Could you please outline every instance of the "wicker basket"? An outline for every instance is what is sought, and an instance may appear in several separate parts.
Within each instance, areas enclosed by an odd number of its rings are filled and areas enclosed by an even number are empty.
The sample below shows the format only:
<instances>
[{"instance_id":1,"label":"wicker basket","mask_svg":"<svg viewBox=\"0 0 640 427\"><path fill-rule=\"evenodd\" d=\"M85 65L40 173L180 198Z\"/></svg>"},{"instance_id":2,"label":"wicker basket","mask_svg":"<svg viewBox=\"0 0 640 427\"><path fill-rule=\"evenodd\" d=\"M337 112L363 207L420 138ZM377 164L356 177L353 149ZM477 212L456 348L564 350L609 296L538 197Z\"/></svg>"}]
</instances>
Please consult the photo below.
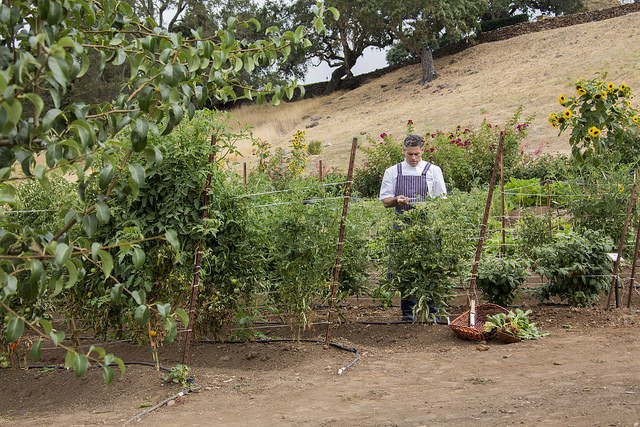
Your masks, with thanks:
<instances>
[{"instance_id":1,"label":"wicker basket","mask_svg":"<svg viewBox=\"0 0 640 427\"><path fill-rule=\"evenodd\" d=\"M469 326L470 311L468 310L463 313L450 323L450 327L459 338L472 341L479 341L486 340L496 332L485 332L484 328L484 324L487 316L499 313L503 313L507 314L508 310L498 305L489 303L476 306L475 326Z\"/></svg>"}]
</instances>

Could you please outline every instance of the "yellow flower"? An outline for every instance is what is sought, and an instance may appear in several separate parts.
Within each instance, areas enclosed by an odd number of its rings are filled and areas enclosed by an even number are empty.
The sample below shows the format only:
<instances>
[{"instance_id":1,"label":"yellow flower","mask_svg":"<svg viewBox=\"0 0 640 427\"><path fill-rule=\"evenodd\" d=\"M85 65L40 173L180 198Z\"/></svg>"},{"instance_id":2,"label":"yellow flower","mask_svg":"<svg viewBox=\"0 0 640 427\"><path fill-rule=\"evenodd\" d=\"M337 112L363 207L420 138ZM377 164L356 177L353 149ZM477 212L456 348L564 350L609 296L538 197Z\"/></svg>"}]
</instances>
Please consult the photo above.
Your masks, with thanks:
<instances>
[{"instance_id":1,"label":"yellow flower","mask_svg":"<svg viewBox=\"0 0 640 427\"><path fill-rule=\"evenodd\" d=\"M554 113L550 113L549 120L555 120L557 121L559 117L558 116L558 115Z\"/></svg>"},{"instance_id":2,"label":"yellow flower","mask_svg":"<svg viewBox=\"0 0 640 427\"><path fill-rule=\"evenodd\" d=\"M582 96L586 94L587 93L586 90L581 87L577 87L577 91L580 96Z\"/></svg>"},{"instance_id":3,"label":"yellow flower","mask_svg":"<svg viewBox=\"0 0 640 427\"><path fill-rule=\"evenodd\" d=\"M559 103L562 105L564 105L566 103L567 99L565 95L564 94L560 94L558 98Z\"/></svg>"},{"instance_id":4,"label":"yellow flower","mask_svg":"<svg viewBox=\"0 0 640 427\"><path fill-rule=\"evenodd\" d=\"M563 112L563 116L565 119L569 119L572 115L572 110L568 109L567 109Z\"/></svg>"},{"instance_id":5,"label":"yellow flower","mask_svg":"<svg viewBox=\"0 0 640 427\"><path fill-rule=\"evenodd\" d=\"M600 135L601 131L601 130L594 126L593 126L588 129L588 131L589 135L594 138L596 138Z\"/></svg>"},{"instance_id":6,"label":"yellow flower","mask_svg":"<svg viewBox=\"0 0 640 427\"><path fill-rule=\"evenodd\" d=\"M615 90L615 86L613 82L609 82L608 84L607 82L607 88L609 92L613 92Z\"/></svg>"},{"instance_id":7,"label":"yellow flower","mask_svg":"<svg viewBox=\"0 0 640 427\"><path fill-rule=\"evenodd\" d=\"M632 120L634 123L638 123L640 121L640 117L639 119L638 115L634 115L633 117L632 115Z\"/></svg>"}]
</instances>

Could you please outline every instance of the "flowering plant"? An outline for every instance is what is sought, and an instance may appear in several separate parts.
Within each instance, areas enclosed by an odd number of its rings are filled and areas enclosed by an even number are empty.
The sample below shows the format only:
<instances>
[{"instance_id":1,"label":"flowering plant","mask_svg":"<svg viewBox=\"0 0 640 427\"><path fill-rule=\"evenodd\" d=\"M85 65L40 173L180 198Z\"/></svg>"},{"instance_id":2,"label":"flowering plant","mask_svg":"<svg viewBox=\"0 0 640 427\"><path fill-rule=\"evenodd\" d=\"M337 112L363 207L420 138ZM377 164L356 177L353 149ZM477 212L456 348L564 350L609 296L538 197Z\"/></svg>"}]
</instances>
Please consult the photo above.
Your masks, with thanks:
<instances>
[{"instance_id":1,"label":"flowering plant","mask_svg":"<svg viewBox=\"0 0 640 427\"><path fill-rule=\"evenodd\" d=\"M637 141L638 137L639 115L637 108L633 107L631 102L633 94L629 86L624 83L618 85L610 81L605 81L606 74L601 74L591 80L579 79L575 86L576 94L573 96L559 95L558 100L563 109L560 113L550 113L549 122L553 127L558 128L560 134L571 128L570 141L573 157L579 160L607 158L612 161L628 163L637 161L640 154L640 145Z\"/></svg>"}]
</instances>

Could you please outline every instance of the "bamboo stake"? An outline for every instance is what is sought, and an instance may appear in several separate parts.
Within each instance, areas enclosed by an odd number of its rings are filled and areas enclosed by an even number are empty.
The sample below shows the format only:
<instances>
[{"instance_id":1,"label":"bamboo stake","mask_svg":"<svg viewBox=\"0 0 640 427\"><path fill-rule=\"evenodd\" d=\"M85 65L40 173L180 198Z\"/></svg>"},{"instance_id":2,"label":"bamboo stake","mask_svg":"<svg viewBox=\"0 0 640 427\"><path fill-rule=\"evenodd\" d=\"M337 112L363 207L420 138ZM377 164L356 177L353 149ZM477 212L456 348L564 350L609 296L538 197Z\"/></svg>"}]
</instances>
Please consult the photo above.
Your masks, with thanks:
<instances>
[{"instance_id":1,"label":"bamboo stake","mask_svg":"<svg viewBox=\"0 0 640 427\"><path fill-rule=\"evenodd\" d=\"M343 206L339 232L336 259L333 270L331 293L327 323L327 330L326 334L325 345L329 345L331 337L332 318L334 309L336 304L336 300L341 264L341 260L343 249L346 219L351 195L351 188L353 173L355 157L357 146L357 138L353 137L352 143L346 183L344 190Z\"/></svg>"},{"instance_id":2,"label":"bamboo stake","mask_svg":"<svg viewBox=\"0 0 640 427\"><path fill-rule=\"evenodd\" d=\"M476 293L477 270L482 252L483 244L487 226L488 219L491 207L495 185L497 177L497 171L499 168L500 157L504 147L504 142L505 132L501 131L499 139L499 143L497 149L496 157L489 185L489 189L484 211L482 222L480 229L478 243L476 249L475 257L472 266L470 287L470 291L475 297ZM471 295L469 295L468 304L471 307Z\"/></svg>"},{"instance_id":3,"label":"bamboo stake","mask_svg":"<svg viewBox=\"0 0 640 427\"><path fill-rule=\"evenodd\" d=\"M632 211L636 201L637 185L637 170L634 172L633 185L630 198L628 203L626 215L621 233L619 246L612 273L612 279L606 303L606 310L609 310L610 306L612 293L615 293L615 307L619 308L618 281L618 270L624 247L629 223Z\"/></svg>"},{"instance_id":4,"label":"bamboo stake","mask_svg":"<svg viewBox=\"0 0 640 427\"><path fill-rule=\"evenodd\" d=\"M182 365L188 365L190 357L189 352L192 331L195 318L195 309L198 292L202 257L204 242L204 238L201 236L195 255L194 268L194 272L191 290L191 295L189 309L189 323L185 332L185 339L182 357ZM203 191L203 205L204 209L202 213L202 217L203 221L207 219L209 215L208 207L209 193L211 185L213 171L211 170L207 176ZM216 138L214 134L211 137L211 152L209 156L209 164L212 165L215 161L215 152Z\"/></svg>"}]
</instances>

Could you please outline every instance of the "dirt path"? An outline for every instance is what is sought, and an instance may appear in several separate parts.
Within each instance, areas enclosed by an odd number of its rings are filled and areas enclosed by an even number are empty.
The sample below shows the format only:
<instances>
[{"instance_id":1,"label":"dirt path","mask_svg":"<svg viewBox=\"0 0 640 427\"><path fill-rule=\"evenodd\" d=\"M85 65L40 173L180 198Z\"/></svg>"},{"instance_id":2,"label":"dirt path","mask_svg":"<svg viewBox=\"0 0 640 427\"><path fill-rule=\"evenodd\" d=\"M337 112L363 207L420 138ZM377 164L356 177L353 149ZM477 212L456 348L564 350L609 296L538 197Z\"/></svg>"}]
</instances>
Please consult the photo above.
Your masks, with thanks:
<instances>
[{"instance_id":1,"label":"dirt path","mask_svg":"<svg viewBox=\"0 0 640 427\"><path fill-rule=\"evenodd\" d=\"M376 426L459 425L637 425L640 421L640 338L637 331L640 315L637 310L606 312L590 309L577 310L539 306L534 308L536 319L549 336L540 340L507 345L491 341L486 345L458 340L447 326L421 325L343 325L335 331L335 337L358 348L362 355L356 366L339 376L336 371L354 359L352 353L311 343L195 344L192 363L200 391L145 416L133 424L152 425L353 425ZM78 381L70 372L8 369L0 371L3 398L0 404L0 425L63 425L122 424L151 405L177 392L178 387L164 386L153 369L141 366L131 366L125 378L108 387L102 386L98 370ZM125 346L114 350L130 360L146 358L145 349ZM168 367L180 360L177 353L164 355Z\"/></svg>"}]
</instances>

